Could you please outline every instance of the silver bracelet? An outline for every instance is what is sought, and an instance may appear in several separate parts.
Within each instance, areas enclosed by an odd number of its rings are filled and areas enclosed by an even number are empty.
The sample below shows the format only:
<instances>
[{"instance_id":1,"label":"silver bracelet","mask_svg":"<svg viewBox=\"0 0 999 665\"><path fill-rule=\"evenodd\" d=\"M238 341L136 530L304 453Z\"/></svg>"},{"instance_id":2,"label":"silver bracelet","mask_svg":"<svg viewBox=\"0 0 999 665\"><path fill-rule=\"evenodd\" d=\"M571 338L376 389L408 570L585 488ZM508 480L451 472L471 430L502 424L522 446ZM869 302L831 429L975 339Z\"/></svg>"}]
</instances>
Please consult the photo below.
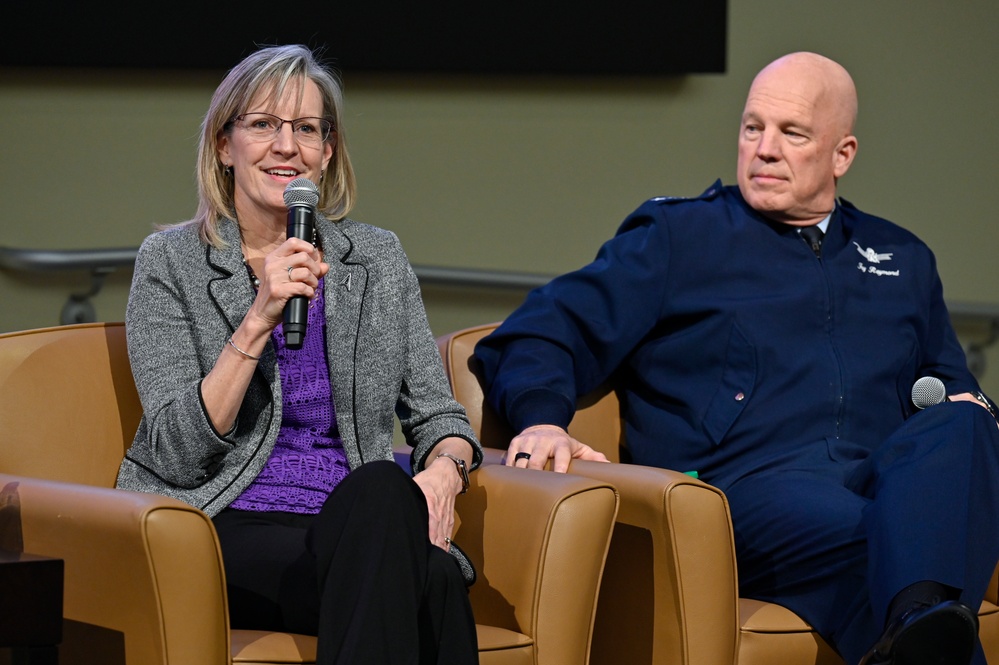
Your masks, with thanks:
<instances>
[{"instance_id":1,"label":"silver bracelet","mask_svg":"<svg viewBox=\"0 0 999 665\"><path fill-rule=\"evenodd\" d=\"M442 457L449 459L454 463L462 483L462 489L460 494L465 494L468 490L470 482L466 462L459 457L450 453L445 452L439 454L435 457L435 461Z\"/></svg>"},{"instance_id":2,"label":"silver bracelet","mask_svg":"<svg viewBox=\"0 0 999 665\"><path fill-rule=\"evenodd\" d=\"M262 356L254 356L244 351L237 346L234 342L231 336L228 340L228 344L240 354L245 357L252 360L256 361L260 360Z\"/></svg>"}]
</instances>

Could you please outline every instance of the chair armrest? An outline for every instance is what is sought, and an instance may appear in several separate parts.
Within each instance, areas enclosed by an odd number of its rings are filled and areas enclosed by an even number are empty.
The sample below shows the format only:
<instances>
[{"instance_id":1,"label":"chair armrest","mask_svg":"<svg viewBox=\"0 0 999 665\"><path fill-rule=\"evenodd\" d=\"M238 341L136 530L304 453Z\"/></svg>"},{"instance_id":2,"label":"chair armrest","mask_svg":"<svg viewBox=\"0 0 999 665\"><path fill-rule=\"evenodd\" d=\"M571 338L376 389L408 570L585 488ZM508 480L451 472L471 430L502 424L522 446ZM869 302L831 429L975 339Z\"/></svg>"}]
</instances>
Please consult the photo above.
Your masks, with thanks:
<instances>
[{"instance_id":1,"label":"chair armrest","mask_svg":"<svg viewBox=\"0 0 999 665\"><path fill-rule=\"evenodd\" d=\"M477 623L522 633L534 639L538 663L588 663L597 595L618 504L617 491L608 484L583 477L486 465L471 474L470 490L456 502L460 524L454 538L478 567L478 581L469 590Z\"/></svg>"},{"instance_id":2,"label":"chair armrest","mask_svg":"<svg viewBox=\"0 0 999 665\"><path fill-rule=\"evenodd\" d=\"M64 559L64 618L72 622L62 649L72 651L72 635L87 642L88 662L130 662L160 665L216 665L230 661L228 617L224 575L217 537L211 520L200 511L184 503L157 495L0 474L0 547Z\"/></svg>"},{"instance_id":3,"label":"chair armrest","mask_svg":"<svg viewBox=\"0 0 999 665\"><path fill-rule=\"evenodd\" d=\"M739 631L737 574L733 535L727 500L722 491L680 472L638 465L572 460L569 472L612 484L620 494L620 508L601 587L593 645L592 663L653 662L732 665L737 659Z\"/></svg>"}]
</instances>

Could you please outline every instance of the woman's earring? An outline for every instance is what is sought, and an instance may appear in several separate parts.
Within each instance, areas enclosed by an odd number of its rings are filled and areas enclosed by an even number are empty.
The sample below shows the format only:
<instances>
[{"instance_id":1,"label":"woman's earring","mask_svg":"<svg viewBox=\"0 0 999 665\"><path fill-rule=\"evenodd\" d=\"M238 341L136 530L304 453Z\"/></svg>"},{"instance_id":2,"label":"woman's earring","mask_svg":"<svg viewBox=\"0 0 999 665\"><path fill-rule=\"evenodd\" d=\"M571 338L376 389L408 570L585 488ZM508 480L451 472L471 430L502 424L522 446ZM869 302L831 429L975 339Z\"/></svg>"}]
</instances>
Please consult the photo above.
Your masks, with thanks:
<instances>
[{"instance_id":1,"label":"woman's earring","mask_svg":"<svg viewBox=\"0 0 999 665\"><path fill-rule=\"evenodd\" d=\"M231 177L233 174L233 168L231 164L226 164L224 167L224 171L225 175Z\"/></svg>"}]
</instances>

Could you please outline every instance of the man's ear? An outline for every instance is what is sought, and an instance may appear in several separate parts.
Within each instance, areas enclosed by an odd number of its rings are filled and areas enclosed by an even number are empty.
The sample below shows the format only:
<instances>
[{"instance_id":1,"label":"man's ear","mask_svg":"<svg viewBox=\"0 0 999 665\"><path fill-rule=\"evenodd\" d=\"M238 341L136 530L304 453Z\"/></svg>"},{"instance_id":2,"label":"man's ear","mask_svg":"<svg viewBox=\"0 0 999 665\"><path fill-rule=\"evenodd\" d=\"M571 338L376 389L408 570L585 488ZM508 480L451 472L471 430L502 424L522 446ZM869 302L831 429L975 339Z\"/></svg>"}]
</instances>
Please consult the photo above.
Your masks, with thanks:
<instances>
[{"instance_id":1,"label":"man's ear","mask_svg":"<svg viewBox=\"0 0 999 665\"><path fill-rule=\"evenodd\" d=\"M855 136L849 135L840 140L836 147L833 155L834 163L834 174L837 179L843 176L849 169L856 155L858 147L858 143Z\"/></svg>"}]
</instances>

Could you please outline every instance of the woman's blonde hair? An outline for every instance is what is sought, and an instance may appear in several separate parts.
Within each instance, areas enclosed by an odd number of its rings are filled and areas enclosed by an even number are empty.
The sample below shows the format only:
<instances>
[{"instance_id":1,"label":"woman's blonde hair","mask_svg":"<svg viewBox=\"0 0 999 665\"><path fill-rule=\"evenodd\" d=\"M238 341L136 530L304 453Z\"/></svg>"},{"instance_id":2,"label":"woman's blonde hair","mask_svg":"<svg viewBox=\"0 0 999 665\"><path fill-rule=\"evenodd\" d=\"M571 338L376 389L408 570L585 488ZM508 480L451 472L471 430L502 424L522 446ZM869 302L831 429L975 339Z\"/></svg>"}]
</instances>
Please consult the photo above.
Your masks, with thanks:
<instances>
[{"instance_id":1,"label":"woman's blonde hair","mask_svg":"<svg viewBox=\"0 0 999 665\"><path fill-rule=\"evenodd\" d=\"M318 87L322 96L324 116L333 124L330 139L334 145L333 154L320 179L318 211L334 221L344 218L352 207L356 194L356 182L347 150L342 122L343 93L339 77L330 69L319 62L311 50L300 45L262 47L232 68L215 91L203 122L198 152L197 175L199 202L195 217L184 224L197 226L203 241L219 247L224 244L218 232L219 222L225 218L235 219L234 194L234 178L218 158L219 139L233 130L233 118L247 111L247 106L264 90L275 100L282 95L287 85L312 80Z\"/></svg>"}]
</instances>

